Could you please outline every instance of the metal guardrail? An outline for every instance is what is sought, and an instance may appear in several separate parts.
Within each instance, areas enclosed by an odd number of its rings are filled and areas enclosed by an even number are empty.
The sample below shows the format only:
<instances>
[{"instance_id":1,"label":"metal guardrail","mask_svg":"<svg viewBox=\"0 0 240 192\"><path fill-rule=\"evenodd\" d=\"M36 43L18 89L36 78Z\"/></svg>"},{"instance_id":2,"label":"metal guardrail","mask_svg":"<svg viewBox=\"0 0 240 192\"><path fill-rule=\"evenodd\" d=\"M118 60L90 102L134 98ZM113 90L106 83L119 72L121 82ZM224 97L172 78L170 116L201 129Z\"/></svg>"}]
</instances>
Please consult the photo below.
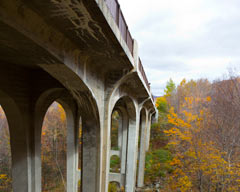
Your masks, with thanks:
<instances>
[{"instance_id":1,"label":"metal guardrail","mask_svg":"<svg viewBox=\"0 0 240 192\"><path fill-rule=\"evenodd\" d=\"M132 55L133 55L133 39L129 30L122 12L120 8L120 4L119 4L118 0L105 0L108 7L119 29L123 38L125 41ZM150 91L150 84L148 81L141 61L139 57L139 62L138 67L141 74L149 91ZM152 95L151 95L153 100L154 100Z\"/></svg>"},{"instance_id":2,"label":"metal guardrail","mask_svg":"<svg viewBox=\"0 0 240 192\"><path fill-rule=\"evenodd\" d=\"M143 79L144 80L147 87L150 92L150 83L149 83L145 72L140 58L139 57L138 66L140 72L141 72Z\"/></svg>"},{"instance_id":3,"label":"metal guardrail","mask_svg":"<svg viewBox=\"0 0 240 192\"><path fill-rule=\"evenodd\" d=\"M122 36L126 43L132 55L133 55L133 39L128 29L128 27L126 23L125 19L122 12L120 8L120 5L117 0L105 0L108 7L117 25L118 26Z\"/></svg>"}]
</instances>

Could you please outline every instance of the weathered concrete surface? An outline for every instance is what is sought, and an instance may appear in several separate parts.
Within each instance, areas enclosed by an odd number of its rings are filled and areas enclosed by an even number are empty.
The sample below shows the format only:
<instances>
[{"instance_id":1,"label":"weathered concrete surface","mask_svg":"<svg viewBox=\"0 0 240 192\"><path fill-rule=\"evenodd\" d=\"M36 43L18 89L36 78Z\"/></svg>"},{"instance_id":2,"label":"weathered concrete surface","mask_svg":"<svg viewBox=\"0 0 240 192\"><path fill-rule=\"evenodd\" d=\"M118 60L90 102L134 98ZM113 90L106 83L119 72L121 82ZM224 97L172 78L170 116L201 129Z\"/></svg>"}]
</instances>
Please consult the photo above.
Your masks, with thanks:
<instances>
[{"instance_id":1,"label":"weathered concrete surface","mask_svg":"<svg viewBox=\"0 0 240 192\"><path fill-rule=\"evenodd\" d=\"M140 131L141 135L140 140L140 144L138 153L138 160L137 181L137 187L143 187L144 185L144 173L145 165L146 141L147 130L151 128L146 126L149 124L148 123L148 111L144 108L142 108L140 114Z\"/></svg>"},{"instance_id":2,"label":"weathered concrete surface","mask_svg":"<svg viewBox=\"0 0 240 192\"><path fill-rule=\"evenodd\" d=\"M148 110L155 111L154 104L138 69L138 59L137 42L134 43L134 56L132 56L121 36L119 31L106 5L104 0L38 0L9 0L0 2L0 103L5 111L8 119L11 138L13 173L13 191L24 192L30 191L41 192L41 129L44 116L49 106L53 101L57 100L63 103L69 120L68 129L68 140L67 185L68 191L75 191L77 182L77 140L76 136L80 115L83 123L83 150L82 191L87 192L101 191L106 192L109 180L110 138L111 118L112 111L116 108L121 108L126 111L123 125L122 156L123 160L121 173L125 175L126 188L129 192L134 190L136 177L137 144L139 124L140 109L142 105Z\"/></svg>"}]
</instances>

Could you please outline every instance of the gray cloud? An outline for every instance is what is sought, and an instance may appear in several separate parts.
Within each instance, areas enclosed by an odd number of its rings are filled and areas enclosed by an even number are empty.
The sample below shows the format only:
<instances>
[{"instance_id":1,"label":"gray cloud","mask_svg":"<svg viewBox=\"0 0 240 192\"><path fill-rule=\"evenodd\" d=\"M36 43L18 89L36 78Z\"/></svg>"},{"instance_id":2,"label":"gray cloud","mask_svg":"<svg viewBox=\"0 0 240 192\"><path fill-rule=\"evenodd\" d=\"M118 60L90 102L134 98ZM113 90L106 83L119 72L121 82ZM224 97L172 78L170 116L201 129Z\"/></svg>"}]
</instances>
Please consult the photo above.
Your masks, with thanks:
<instances>
[{"instance_id":1,"label":"gray cloud","mask_svg":"<svg viewBox=\"0 0 240 192\"><path fill-rule=\"evenodd\" d=\"M194 0L170 0L166 1L160 0L130 0L119 0L133 36L139 41L139 52L149 80L151 82L153 93L158 95L163 92L166 81L171 77L178 83L184 78L191 79L206 78L213 79L219 77L226 72L228 67L240 65L240 36L240 27L239 23L240 17L240 0Z\"/></svg>"}]
</instances>

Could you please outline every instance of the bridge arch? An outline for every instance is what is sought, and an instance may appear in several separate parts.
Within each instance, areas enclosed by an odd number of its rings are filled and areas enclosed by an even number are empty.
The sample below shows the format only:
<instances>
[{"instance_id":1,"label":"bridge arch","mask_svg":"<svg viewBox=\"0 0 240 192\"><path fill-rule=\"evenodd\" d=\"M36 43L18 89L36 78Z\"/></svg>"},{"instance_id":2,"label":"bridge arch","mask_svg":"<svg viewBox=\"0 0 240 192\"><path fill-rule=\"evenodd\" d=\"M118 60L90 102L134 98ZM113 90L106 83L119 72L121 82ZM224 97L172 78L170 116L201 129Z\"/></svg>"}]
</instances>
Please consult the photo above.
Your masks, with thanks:
<instances>
[{"instance_id":1,"label":"bridge arch","mask_svg":"<svg viewBox=\"0 0 240 192\"><path fill-rule=\"evenodd\" d=\"M41 190L41 170L37 167L41 167L41 158L39 158L41 153L41 141L42 125L45 114L49 106L55 101L62 105L65 111L67 120L67 190L72 191L77 190L78 180L79 176L78 165L78 158L79 128L81 118L82 132L82 143L81 160L82 166L81 175L81 183L82 191L95 191L98 185L99 167L98 162L99 164L100 136L100 128L98 116L98 111L94 104L94 99L84 95L78 95L78 101L67 89L61 88L53 88L43 92L36 101L35 110L34 122L35 126L35 131L34 135L35 139L35 145L34 154L36 158L34 160L34 167L35 187L35 191L40 192ZM81 99L79 102L79 98Z\"/></svg>"},{"instance_id":2,"label":"bridge arch","mask_svg":"<svg viewBox=\"0 0 240 192\"><path fill-rule=\"evenodd\" d=\"M135 143L137 139L136 140L137 125L136 120L137 122L137 106L136 102L132 97L128 96L124 93L123 93L119 96L116 96L116 94L113 98L111 110L110 109L111 114L116 110L120 112L122 119L121 126L121 133L119 134L121 142L121 145L118 152L121 160L121 166L120 173L116 174L117 173L113 174L109 172L109 181L112 181L114 179L120 183L121 187L127 188L129 178L133 176L134 176L133 170L131 169L135 167L134 157L135 153ZM113 154L113 150L110 150L109 159L111 158L111 154Z\"/></svg>"}]
</instances>

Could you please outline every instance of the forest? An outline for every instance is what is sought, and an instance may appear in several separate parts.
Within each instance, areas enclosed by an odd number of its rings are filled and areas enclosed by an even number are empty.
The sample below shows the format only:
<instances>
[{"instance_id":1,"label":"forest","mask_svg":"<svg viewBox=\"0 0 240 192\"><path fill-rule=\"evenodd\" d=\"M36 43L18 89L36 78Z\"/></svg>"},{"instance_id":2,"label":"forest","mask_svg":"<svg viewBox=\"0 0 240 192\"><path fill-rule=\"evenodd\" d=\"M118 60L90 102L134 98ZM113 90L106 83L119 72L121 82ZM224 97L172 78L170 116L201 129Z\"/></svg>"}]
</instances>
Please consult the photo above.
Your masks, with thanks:
<instances>
[{"instance_id":1,"label":"forest","mask_svg":"<svg viewBox=\"0 0 240 192\"><path fill-rule=\"evenodd\" d=\"M156 106L158 110L158 121L151 126L151 139L150 148L146 155L145 176L145 183L149 191L174 192L234 192L240 191L240 79L237 75L229 74L226 78L210 82L206 79L192 80L187 81L184 78L178 86L170 79L167 83L163 96L156 98ZM44 192L57 191L65 191L66 187L66 115L60 103L54 102L49 108L45 116L42 131L42 151L41 155L42 161L42 187ZM11 184L11 162L10 143L8 125L3 109L0 107L0 192L7 192L12 191ZM115 112L112 117L112 129L111 146L112 150L118 150L117 139L117 130L119 118L119 114ZM118 158L113 158L110 162L110 171L115 172L119 172L120 168L120 163ZM79 126L79 151L81 151L81 123ZM109 185L109 191L115 191L119 190L113 185ZM79 155L79 176L81 168L81 152ZM79 192L81 183L79 178Z\"/></svg>"},{"instance_id":2,"label":"forest","mask_svg":"<svg viewBox=\"0 0 240 192\"><path fill-rule=\"evenodd\" d=\"M177 87L171 79L167 83L163 96L157 98L156 105L159 112L158 122L153 125L151 131L151 148L148 153L146 159L145 183L149 185L154 184L154 188L162 192L235 192L240 191L240 78L232 72L227 77L221 80L217 80L211 83L206 79L193 80L187 81L184 78Z\"/></svg>"}]
</instances>

